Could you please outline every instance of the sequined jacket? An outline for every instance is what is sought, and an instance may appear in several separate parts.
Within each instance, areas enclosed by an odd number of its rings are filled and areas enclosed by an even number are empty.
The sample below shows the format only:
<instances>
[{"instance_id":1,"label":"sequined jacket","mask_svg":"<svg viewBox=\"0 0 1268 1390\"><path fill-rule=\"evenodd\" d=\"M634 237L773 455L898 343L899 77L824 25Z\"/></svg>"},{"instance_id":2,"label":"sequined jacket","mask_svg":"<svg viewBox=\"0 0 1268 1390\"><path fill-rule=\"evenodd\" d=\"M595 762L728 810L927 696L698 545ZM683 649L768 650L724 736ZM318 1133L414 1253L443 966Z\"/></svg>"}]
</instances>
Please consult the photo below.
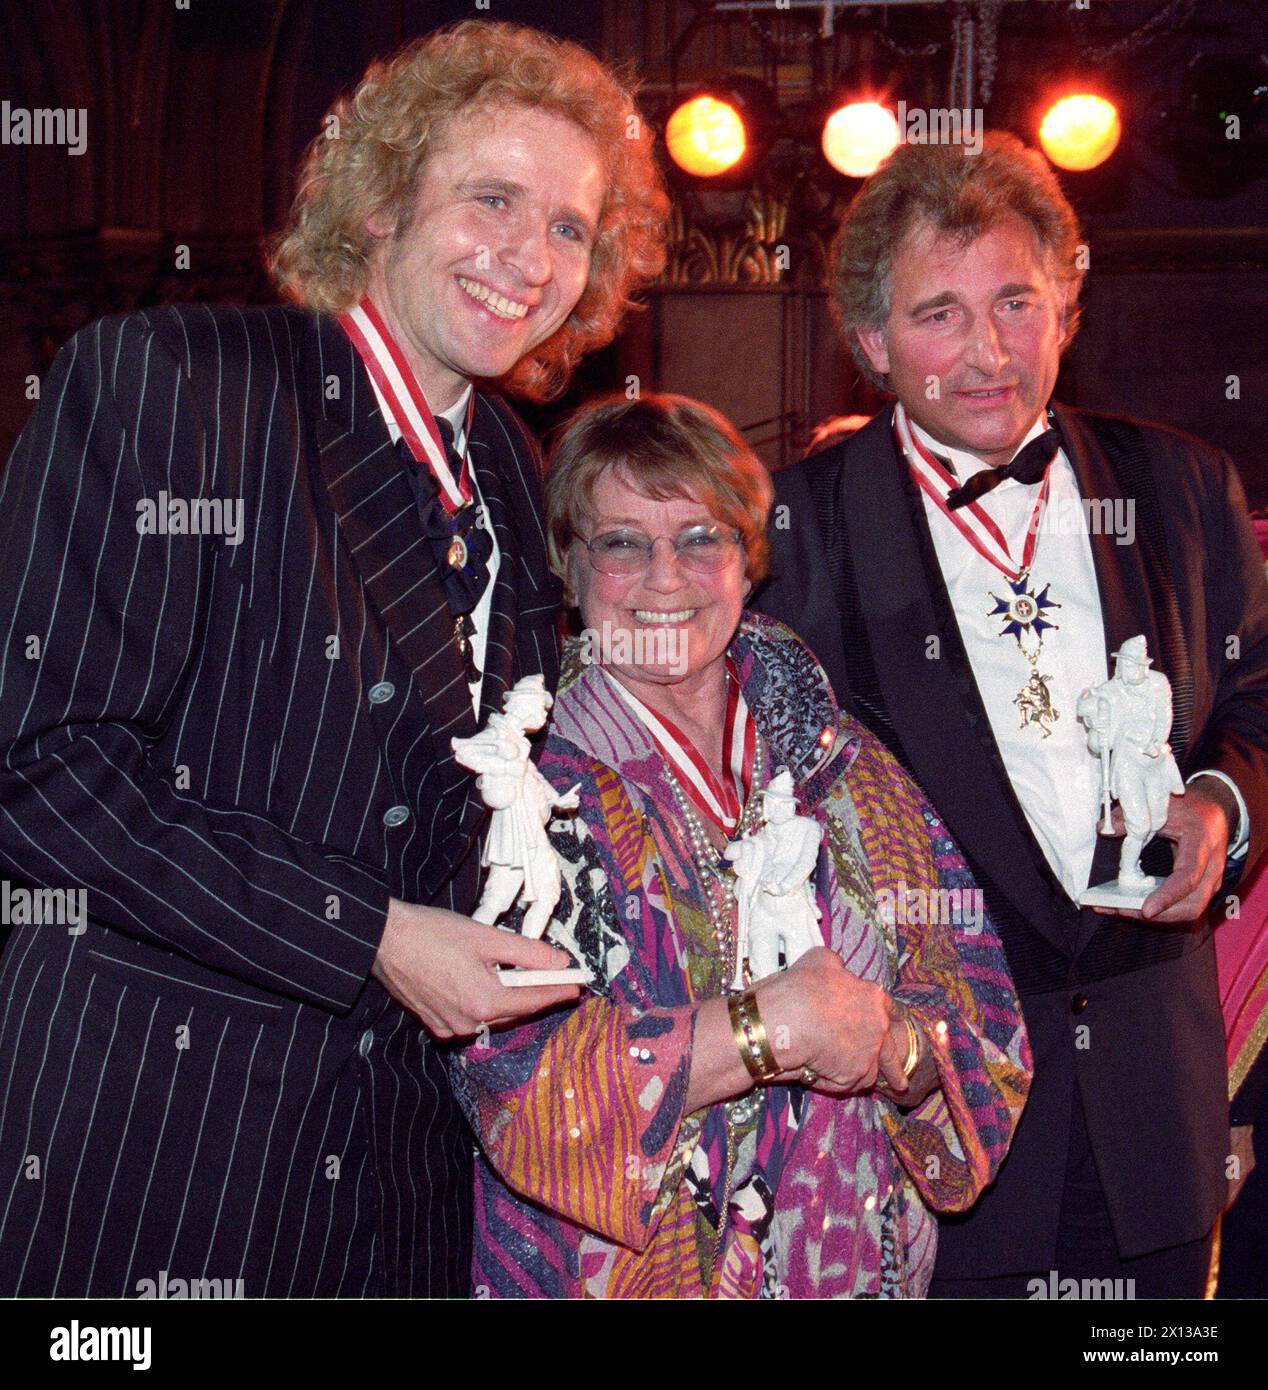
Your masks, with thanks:
<instances>
[{"instance_id":1,"label":"sequined jacket","mask_svg":"<svg viewBox=\"0 0 1268 1390\"><path fill-rule=\"evenodd\" d=\"M880 983L907 1004L932 1041L940 1085L922 1104L904 1113L876 1092L835 1099L791 1084L767 1087L747 1099L684 1111L697 1006L723 990L724 973L710 923L707 892L657 749L600 668L568 662L540 768L557 788L580 784L580 812L551 824L551 840L564 862L564 887L550 935L590 969L594 982L578 1004L476 1041L456 1064L455 1088L484 1150L477 1163L474 1285L485 1296L612 1297L921 1296L928 1286L937 1238L931 1211L963 1211L993 1178L1020 1116L1030 1080L1029 1045L999 942L963 860L923 795L872 735L838 711L822 669L794 634L772 619L746 613L730 649L766 755L764 782L784 766L792 770L800 811L825 829L814 879L825 941L857 976Z\"/></svg>"}]
</instances>

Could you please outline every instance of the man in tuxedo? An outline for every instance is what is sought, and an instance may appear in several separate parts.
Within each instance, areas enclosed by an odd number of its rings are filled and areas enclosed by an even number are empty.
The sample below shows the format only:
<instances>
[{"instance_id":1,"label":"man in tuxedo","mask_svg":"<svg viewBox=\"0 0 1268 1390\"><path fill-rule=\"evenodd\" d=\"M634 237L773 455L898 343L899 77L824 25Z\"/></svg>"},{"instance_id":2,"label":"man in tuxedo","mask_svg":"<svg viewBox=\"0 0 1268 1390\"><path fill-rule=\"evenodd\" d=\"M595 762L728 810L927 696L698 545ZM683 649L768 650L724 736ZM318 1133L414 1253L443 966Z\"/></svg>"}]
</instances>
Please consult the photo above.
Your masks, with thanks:
<instances>
[{"instance_id":1,"label":"man in tuxedo","mask_svg":"<svg viewBox=\"0 0 1268 1390\"><path fill-rule=\"evenodd\" d=\"M521 675L558 676L558 591L545 559L535 443L493 385L541 398L561 388L578 356L611 337L633 287L657 267L664 199L628 92L586 51L510 25L466 23L406 49L338 104L311 150L273 269L297 305L250 309L182 306L105 319L76 334L59 355L0 482L0 588L10 612L0 656L0 865L87 909L17 924L0 967L0 1293L131 1296L166 1280L237 1279L245 1295L462 1295L469 1291L472 1141L449 1090L444 1042L576 997L575 987L505 989L494 968L568 965L562 951L473 921L485 811L472 777L454 763L450 738L471 735Z\"/></svg>"},{"instance_id":2,"label":"man in tuxedo","mask_svg":"<svg viewBox=\"0 0 1268 1390\"><path fill-rule=\"evenodd\" d=\"M1261 850L1268 827L1268 593L1236 472L1228 456L1173 430L1075 411L1051 402L1060 354L1076 328L1083 261L1075 216L1046 163L1012 137L993 136L978 156L953 146L902 146L862 190L846 216L833 256L832 293L841 326L862 369L898 399L851 439L776 476L775 578L757 606L787 621L823 658L842 704L874 729L917 776L969 859L1006 947L1035 1053L1035 1078L1026 1112L997 1182L970 1214L942 1222L934 1295L1034 1296L1058 1278L1133 1278L1136 1296L1202 1295L1214 1225L1226 1195L1229 1108L1212 934L1224 892ZM1116 839L1096 834L1100 771L1075 712L1080 693L1108 678L1110 656L1140 634L1174 694L1173 746L1188 787L1170 800L1163 834L1174 858L1141 910L1116 916L1078 906L1081 891L1116 875Z\"/></svg>"}]
</instances>

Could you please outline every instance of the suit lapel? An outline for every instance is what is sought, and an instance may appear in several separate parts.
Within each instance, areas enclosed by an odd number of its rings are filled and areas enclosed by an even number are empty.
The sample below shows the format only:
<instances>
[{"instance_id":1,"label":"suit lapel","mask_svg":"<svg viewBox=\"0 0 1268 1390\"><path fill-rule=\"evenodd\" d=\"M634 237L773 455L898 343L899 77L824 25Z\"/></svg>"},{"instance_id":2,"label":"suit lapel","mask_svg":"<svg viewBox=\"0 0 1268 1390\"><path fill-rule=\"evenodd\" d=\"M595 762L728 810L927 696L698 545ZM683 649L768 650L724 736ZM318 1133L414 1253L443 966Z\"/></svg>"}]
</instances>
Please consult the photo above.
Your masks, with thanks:
<instances>
[{"instance_id":1,"label":"suit lapel","mask_svg":"<svg viewBox=\"0 0 1268 1390\"><path fill-rule=\"evenodd\" d=\"M309 387L322 402L317 431L321 470L335 513L367 592L394 645L410 669L413 688L423 702L434 734L445 743L449 735L474 733L474 716L462 661L452 638L453 624L436 564L422 531L411 488L400 465L366 373L352 344L333 319L316 319ZM329 398L332 383L337 383L337 396Z\"/></svg>"},{"instance_id":2,"label":"suit lapel","mask_svg":"<svg viewBox=\"0 0 1268 1390\"><path fill-rule=\"evenodd\" d=\"M520 550L513 498L508 495L505 469L501 466L504 449L498 420L489 401L479 397L473 421L469 452L489 524L494 532L500 558L490 609L480 706L481 725L491 712L502 710L502 697L516 680L514 656Z\"/></svg>"},{"instance_id":3,"label":"suit lapel","mask_svg":"<svg viewBox=\"0 0 1268 1390\"><path fill-rule=\"evenodd\" d=\"M552 691L558 678L560 585L549 569L541 509L536 451L520 422L495 397L479 396L474 420L471 457L502 557L492 600L481 703L481 723L490 711L502 709L502 693L522 676L541 673Z\"/></svg>"},{"instance_id":4,"label":"suit lapel","mask_svg":"<svg viewBox=\"0 0 1268 1390\"><path fill-rule=\"evenodd\" d=\"M1062 950L1068 950L1071 907L1033 837L1005 769L960 636L919 497L894 444L889 410L871 423L858 443L868 443L842 471L842 515L857 574L870 577L859 585L859 596L885 707L914 774L967 856L979 865L1027 918ZM929 639L939 640L934 652Z\"/></svg>"},{"instance_id":5,"label":"suit lapel","mask_svg":"<svg viewBox=\"0 0 1268 1390\"><path fill-rule=\"evenodd\" d=\"M491 713L503 709L503 695L521 676L541 672L552 691L558 674L557 595L544 608L532 604L531 597L539 591L558 595L553 579L549 574L539 518L541 504L529 485L535 462L526 448L517 449L515 439L500 410L489 397L477 394L468 449L488 524L492 527L500 558L490 605L481 691L479 723L482 727ZM459 824L464 833L470 833L483 817L486 808L472 780ZM537 641L537 628L545 623L545 635ZM537 659L537 651L544 650L544 659Z\"/></svg>"}]
</instances>

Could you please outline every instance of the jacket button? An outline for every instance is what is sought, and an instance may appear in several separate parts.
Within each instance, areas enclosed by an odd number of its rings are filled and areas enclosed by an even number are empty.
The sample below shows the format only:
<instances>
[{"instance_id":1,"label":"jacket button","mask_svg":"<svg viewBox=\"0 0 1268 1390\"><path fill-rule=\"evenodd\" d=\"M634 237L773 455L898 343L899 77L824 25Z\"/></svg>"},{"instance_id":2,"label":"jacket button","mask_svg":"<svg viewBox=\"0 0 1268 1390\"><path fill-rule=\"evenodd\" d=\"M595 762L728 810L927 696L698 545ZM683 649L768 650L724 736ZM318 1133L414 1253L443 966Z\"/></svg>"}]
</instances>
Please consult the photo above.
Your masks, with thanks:
<instances>
[{"instance_id":1,"label":"jacket button","mask_svg":"<svg viewBox=\"0 0 1268 1390\"><path fill-rule=\"evenodd\" d=\"M370 1052L373 1040L373 1032L370 1030L365 1030L361 1035L358 1044L358 1051L363 1058Z\"/></svg>"},{"instance_id":2,"label":"jacket button","mask_svg":"<svg viewBox=\"0 0 1268 1390\"><path fill-rule=\"evenodd\" d=\"M390 808L383 817L384 824L389 828L394 828L404 823L409 817L409 809L401 804Z\"/></svg>"},{"instance_id":3,"label":"jacket button","mask_svg":"<svg viewBox=\"0 0 1268 1390\"><path fill-rule=\"evenodd\" d=\"M1089 1001L1087 996L1081 992L1073 996L1071 1000L1070 1007L1072 1014L1079 1015L1087 1008Z\"/></svg>"},{"instance_id":4,"label":"jacket button","mask_svg":"<svg viewBox=\"0 0 1268 1390\"><path fill-rule=\"evenodd\" d=\"M368 692L368 698L371 704L382 704L391 700L395 693L395 685L387 680L373 685Z\"/></svg>"}]
</instances>

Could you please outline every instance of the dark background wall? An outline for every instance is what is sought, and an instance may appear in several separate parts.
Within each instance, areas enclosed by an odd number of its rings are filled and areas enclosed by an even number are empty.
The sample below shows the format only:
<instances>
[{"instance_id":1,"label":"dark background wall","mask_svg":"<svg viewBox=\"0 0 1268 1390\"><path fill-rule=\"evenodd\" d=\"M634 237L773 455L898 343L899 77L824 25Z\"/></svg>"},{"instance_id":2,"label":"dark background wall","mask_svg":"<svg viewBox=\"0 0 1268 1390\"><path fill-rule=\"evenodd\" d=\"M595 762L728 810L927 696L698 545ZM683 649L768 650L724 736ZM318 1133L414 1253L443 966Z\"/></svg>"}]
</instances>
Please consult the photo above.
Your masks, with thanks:
<instances>
[{"instance_id":1,"label":"dark background wall","mask_svg":"<svg viewBox=\"0 0 1268 1390\"><path fill-rule=\"evenodd\" d=\"M745 70L777 86L781 104L807 111L840 76L866 68L887 78L910 104L946 101L952 7L932 5L840 14L832 40L819 33L819 14L710 16L703 0L488 0L284 0L98 0L6 0L0 7L0 97L15 107L86 107L87 152L0 143L0 459L6 455L30 408L28 377L41 374L68 333L100 313L174 299L263 299L272 295L260 268L260 243L285 217L296 161L335 95L354 82L372 57L454 18L483 17L531 22L631 65L643 84L645 110L660 117L692 82L717 72ZM1268 504L1268 180L1250 174L1259 147L1248 137L1222 187L1207 187L1178 154L1187 82L1202 55L1253 56L1268 47L1268 8L1257 0L1092 0L1085 13L1063 2L1002 3L988 123L1023 129L1050 76L1072 67L1116 85L1129 133L1118 153L1099 172L1063 177L1088 226L1091 260L1084 328L1065 366L1060 393L1073 403L1162 419L1216 440L1237 458L1255 504ZM817 418L874 405L835 341L820 284L826 236L855 185L804 159L794 180L756 177L749 188L719 194L676 185L680 222L673 269L614 347L586 363L566 401L533 417L544 428L571 402L637 374L645 385L697 393L734 416L773 466L795 457ZM761 253L787 245L790 267L772 278ZM176 269L176 247L189 247L189 268ZM768 200L757 213L743 201L751 191Z\"/></svg>"}]
</instances>

